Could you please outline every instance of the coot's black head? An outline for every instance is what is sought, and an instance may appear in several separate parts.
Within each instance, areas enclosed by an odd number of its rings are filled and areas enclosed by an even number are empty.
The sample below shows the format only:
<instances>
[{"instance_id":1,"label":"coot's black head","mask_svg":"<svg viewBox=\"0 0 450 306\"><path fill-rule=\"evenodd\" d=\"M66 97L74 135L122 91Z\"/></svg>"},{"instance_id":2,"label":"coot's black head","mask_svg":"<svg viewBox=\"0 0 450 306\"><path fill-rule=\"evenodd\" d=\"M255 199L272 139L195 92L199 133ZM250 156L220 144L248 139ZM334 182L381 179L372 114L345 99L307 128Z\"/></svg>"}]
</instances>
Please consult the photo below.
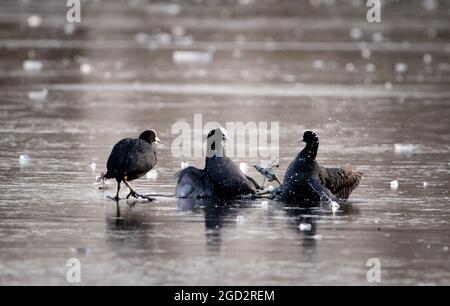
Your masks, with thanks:
<instances>
[{"instance_id":1,"label":"coot's black head","mask_svg":"<svg viewBox=\"0 0 450 306\"><path fill-rule=\"evenodd\" d=\"M304 132L304 133L302 141L306 142L308 144L318 143L319 141L319 139L315 133L311 131Z\"/></svg>"},{"instance_id":2,"label":"coot's black head","mask_svg":"<svg viewBox=\"0 0 450 306\"><path fill-rule=\"evenodd\" d=\"M229 138L227 134L225 129L223 128L216 128L218 129L211 130L208 135L207 138L209 139L213 137L215 138L213 139L220 139L224 141L225 141Z\"/></svg>"},{"instance_id":3,"label":"coot's black head","mask_svg":"<svg viewBox=\"0 0 450 306\"><path fill-rule=\"evenodd\" d=\"M157 135L157 133L153 130L145 130L139 137L139 139L143 140L151 144L154 143L159 143L161 142Z\"/></svg>"}]
</instances>

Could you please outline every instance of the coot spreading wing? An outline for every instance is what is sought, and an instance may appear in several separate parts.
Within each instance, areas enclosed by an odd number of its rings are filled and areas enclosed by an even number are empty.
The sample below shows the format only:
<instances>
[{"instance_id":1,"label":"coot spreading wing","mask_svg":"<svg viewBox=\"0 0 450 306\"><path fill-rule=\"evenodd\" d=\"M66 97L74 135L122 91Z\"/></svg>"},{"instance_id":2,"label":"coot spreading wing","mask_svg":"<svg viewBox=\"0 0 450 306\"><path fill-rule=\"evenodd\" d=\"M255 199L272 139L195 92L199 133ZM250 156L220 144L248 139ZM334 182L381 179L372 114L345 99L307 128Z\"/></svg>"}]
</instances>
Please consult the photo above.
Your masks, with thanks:
<instances>
[{"instance_id":1,"label":"coot spreading wing","mask_svg":"<svg viewBox=\"0 0 450 306\"><path fill-rule=\"evenodd\" d=\"M306 131L303 136L303 140L306 144L305 148L301 151L297 157L290 165L286 173L282 187L281 200L288 203L318 202L323 200L332 201L336 198L347 199L352 191L357 187L362 177L362 173L354 171L348 166L341 168L326 168L321 166L315 161L319 145L319 140L316 134L311 131Z\"/></svg>"},{"instance_id":2,"label":"coot spreading wing","mask_svg":"<svg viewBox=\"0 0 450 306\"><path fill-rule=\"evenodd\" d=\"M176 196L183 198L202 198L207 197L234 198L240 195L253 194L261 187L250 176L246 176L234 162L226 156L223 144L227 137L223 128L213 130L208 134L207 143L207 155L204 169L198 169L193 167L189 167L181 171L177 174L178 178L178 182L176 190Z\"/></svg>"}]
</instances>

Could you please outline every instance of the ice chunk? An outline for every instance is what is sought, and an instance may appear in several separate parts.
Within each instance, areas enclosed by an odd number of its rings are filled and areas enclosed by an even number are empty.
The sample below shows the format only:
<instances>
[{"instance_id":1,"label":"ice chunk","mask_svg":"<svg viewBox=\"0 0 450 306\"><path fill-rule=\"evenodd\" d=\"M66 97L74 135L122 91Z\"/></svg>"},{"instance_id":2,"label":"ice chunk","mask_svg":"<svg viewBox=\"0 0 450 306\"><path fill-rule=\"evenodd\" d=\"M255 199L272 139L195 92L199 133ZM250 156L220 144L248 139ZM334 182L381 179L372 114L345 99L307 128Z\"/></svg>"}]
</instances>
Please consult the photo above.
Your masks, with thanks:
<instances>
[{"instance_id":1,"label":"ice chunk","mask_svg":"<svg viewBox=\"0 0 450 306\"><path fill-rule=\"evenodd\" d=\"M423 56L423 60L425 64L430 64L433 60L432 55L428 53Z\"/></svg>"},{"instance_id":2,"label":"ice chunk","mask_svg":"<svg viewBox=\"0 0 450 306\"><path fill-rule=\"evenodd\" d=\"M361 50L361 54L364 59L368 59L370 58L372 53L371 53L370 49L366 48L364 48Z\"/></svg>"},{"instance_id":3,"label":"ice chunk","mask_svg":"<svg viewBox=\"0 0 450 306\"><path fill-rule=\"evenodd\" d=\"M168 44L172 42L172 36L168 33L157 33L152 39L152 41L161 44Z\"/></svg>"},{"instance_id":4,"label":"ice chunk","mask_svg":"<svg viewBox=\"0 0 450 306\"><path fill-rule=\"evenodd\" d=\"M193 51L174 51L172 56L173 60L173 62L177 64L196 63L209 63L211 62L213 58L213 54L211 52Z\"/></svg>"},{"instance_id":5,"label":"ice chunk","mask_svg":"<svg viewBox=\"0 0 450 306\"><path fill-rule=\"evenodd\" d=\"M368 63L365 68L367 72L374 72L376 70L376 66L372 63Z\"/></svg>"},{"instance_id":6,"label":"ice chunk","mask_svg":"<svg viewBox=\"0 0 450 306\"><path fill-rule=\"evenodd\" d=\"M171 31L173 36L174 36L178 38L183 37L186 33L186 31L184 27L180 26L176 26L174 27L173 27Z\"/></svg>"},{"instance_id":7,"label":"ice chunk","mask_svg":"<svg viewBox=\"0 0 450 306\"><path fill-rule=\"evenodd\" d=\"M311 231L312 227L312 225L308 223L301 223L299 226L300 231Z\"/></svg>"},{"instance_id":8,"label":"ice chunk","mask_svg":"<svg viewBox=\"0 0 450 306\"><path fill-rule=\"evenodd\" d=\"M429 184L427 183L429 182L423 182L423 188L427 188Z\"/></svg>"},{"instance_id":9,"label":"ice chunk","mask_svg":"<svg viewBox=\"0 0 450 306\"><path fill-rule=\"evenodd\" d=\"M374 42L378 42L378 43L383 41L384 39L383 34L380 32L376 32L374 33L373 33L372 37L372 41Z\"/></svg>"},{"instance_id":10,"label":"ice chunk","mask_svg":"<svg viewBox=\"0 0 450 306\"><path fill-rule=\"evenodd\" d=\"M142 44L147 43L149 38L147 34L145 33L137 33L135 36L135 41L138 43Z\"/></svg>"},{"instance_id":11,"label":"ice chunk","mask_svg":"<svg viewBox=\"0 0 450 306\"><path fill-rule=\"evenodd\" d=\"M25 167L29 166L31 162L31 158L27 155L20 155L19 160L19 164L21 167Z\"/></svg>"},{"instance_id":12,"label":"ice chunk","mask_svg":"<svg viewBox=\"0 0 450 306\"><path fill-rule=\"evenodd\" d=\"M397 73L406 73L408 70L408 65L405 63L401 62L396 64L395 69Z\"/></svg>"},{"instance_id":13,"label":"ice chunk","mask_svg":"<svg viewBox=\"0 0 450 306\"><path fill-rule=\"evenodd\" d=\"M363 31L359 28L352 28L350 31L350 35L352 39L357 40L361 39L363 35Z\"/></svg>"},{"instance_id":14,"label":"ice chunk","mask_svg":"<svg viewBox=\"0 0 450 306\"><path fill-rule=\"evenodd\" d=\"M23 69L28 72L34 72L41 71L43 68L43 64L41 61L35 60L27 60L23 62Z\"/></svg>"},{"instance_id":15,"label":"ice chunk","mask_svg":"<svg viewBox=\"0 0 450 306\"><path fill-rule=\"evenodd\" d=\"M28 17L27 22L29 27L32 28L40 27L42 24L42 18L38 15L32 15Z\"/></svg>"},{"instance_id":16,"label":"ice chunk","mask_svg":"<svg viewBox=\"0 0 450 306\"><path fill-rule=\"evenodd\" d=\"M156 170L152 170L150 171L146 174L146 178L149 180L156 180L158 177L158 172Z\"/></svg>"},{"instance_id":17,"label":"ice chunk","mask_svg":"<svg viewBox=\"0 0 450 306\"><path fill-rule=\"evenodd\" d=\"M390 186L391 190L398 190L399 186L399 181L397 180L392 181L390 182Z\"/></svg>"},{"instance_id":18,"label":"ice chunk","mask_svg":"<svg viewBox=\"0 0 450 306\"><path fill-rule=\"evenodd\" d=\"M353 63L347 63L346 66L346 70L351 72L355 71L355 67Z\"/></svg>"},{"instance_id":19,"label":"ice chunk","mask_svg":"<svg viewBox=\"0 0 450 306\"><path fill-rule=\"evenodd\" d=\"M319 70L324 68L325 67L325 63L321 60L315 60L313 63L313 68Z\"/></svg>"},{"instance_id":20,"label":"ice chunk","mask_svg":"<svg viewBox=\"0 0 450 306\"><path fill-rule=\"evenodd\" d=\"M189 167L190 165L188 162L182 161L180 165L181 169L183 170Z\"/></svg>"},{"instance_id":21,"label":"ice chunk","mask_svg":"<svg viewBox=\"0 0 450 306\"><path fill-rule=\"evenodd\" d=\"M393 84L390 82L386 82L384 85L385 89L387 90L391 90L393 88Z\"/></svg>"},{"instance_id":22,"label":"ice chunk","mask_svg":"<svg viewBox=\"0 0 450 306\"><path fill-rule=\"evenodd\" d=\"M317 240L322 240L322 235L318 234L313 236L309 236L306 238L310 239Z\"/></svg>"},{"instance_id":23,"label":"ice chunk","mask_svg":"<svg viewBox=\"0 0 450 306\"><path fill-rule=\"evenodd\" d=\"M444 248L443 246L443 250L447 252L449 249L446 245Z\"/></svg>"},{"instance_id":24,"label":"ice chunk","mask_svg":"<svg viewBox=\"0 0 450 306\"><path fill-rule=\"evenodd\" d=\"M245 174L247 174L248 170L248 164L246 163L242 163L244 162L240 163L240 167L239 165L241 171Z\"/></svg>"},{"instance_id":25,"label":"ice chunk","mask_svg":"<svg viewBox=\"0 0 450 306\"><path fill-rule=\"evenodd\" d=\"M91 170L94 172L96 169L96 164L94 163L93 162L90 166Z\"/></svg>"},{"instance_id":26,"label":"ice chunk","mask_svg":"<svg viewBox=\"0 0 450 306\"><path fill-rule=\"evenodd\" d=\"M242 215L238 215L236 218L236 223L240 224L244 224L246 221L245 217Z\"/></svg>"},{"instance_id":27,"label":"ice chunk","mask_svg":"<svg viewBox=\"0 0 450 306\"><path fill-rule=\"evenodd\" d=\"M415 145L411 144L395 144L394 147L395 153L400 154L413 154L416 148Z\"/></svg>"},{"instance_id":28,"label":"ice chunk","mask_svg":"<svg viewBox=\"0 0 450 306\"><path fill-rule=\"evenodd\" d=\"M430 11L435 10L437 9L438 5L438 1L436 0L422 0L422 4L425 9Z\"/></svg>"},{"instance_id":29,"label":"ice chunk","mask_svg":"<svg viewBox=\"0 0 450 306\"><path fill-rule=\"evenodd\" d=\"M75 32L76 31L76 27L74 23L66 23L64 26L64 33L67 35L73 35Z\"/></svg>"},{"instance_id":30,"label":"ice chunk","mask_svg":"<svg viewBox=\"0 0 450 306\"><path fill-rule=\"evenodd\" d=\"M267 188L267 190L271 192L275 189L273 185L269 185Z\"/></svg>"},{"instance_id":31,"label":"ice chunk","mask_svg":"<svg viewBox=\"0 0 450 306\"><path fill-rule=\"evenodd\" d=\"M87 75L92 73L92 69L93 70L91 65L87 63L84 63L80 65L80 72L83 74Z\"/></svg>"},{"instance_id":32,"label":"ice chunk","mask_svg":"<svg viewBox=\"0 0 450 306\"><path fill-rule=\"evenodd\" d=\"M30 91L28 94L28 96L30 100L45 100L48 95L48 89L45 88L39 91Z\"/></svg>"}]
</instances>

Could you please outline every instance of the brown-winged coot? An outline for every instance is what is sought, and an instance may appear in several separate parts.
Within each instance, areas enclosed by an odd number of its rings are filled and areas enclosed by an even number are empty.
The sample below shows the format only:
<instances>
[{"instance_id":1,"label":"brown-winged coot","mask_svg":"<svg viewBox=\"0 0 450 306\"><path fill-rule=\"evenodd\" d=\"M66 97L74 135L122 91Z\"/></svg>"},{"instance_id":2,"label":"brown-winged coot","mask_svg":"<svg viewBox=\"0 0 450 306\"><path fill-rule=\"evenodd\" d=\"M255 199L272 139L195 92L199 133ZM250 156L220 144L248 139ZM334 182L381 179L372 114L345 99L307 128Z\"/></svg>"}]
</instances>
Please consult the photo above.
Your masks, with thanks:
<instances>
[{"instance_id":1,"label":"brown-winged coot","mask_svg":"<svg viewBox=\"0 0 450 306\"><path fill-rule=\"evenodd\" d=\"M362 177L362 173L357 171L353 171L349 165L342 168L326 168L319 165L316 160L319 144L319 139L315 133L311 131L306 131L303 136L303 140L306 144L305 148L301 151L293 162L289 166L284 178L281 193L281 199L283 202L301 204L307 202L333 201L336 199L348 199L351 193L359 184Z\"/></svg>"}]
</instances>

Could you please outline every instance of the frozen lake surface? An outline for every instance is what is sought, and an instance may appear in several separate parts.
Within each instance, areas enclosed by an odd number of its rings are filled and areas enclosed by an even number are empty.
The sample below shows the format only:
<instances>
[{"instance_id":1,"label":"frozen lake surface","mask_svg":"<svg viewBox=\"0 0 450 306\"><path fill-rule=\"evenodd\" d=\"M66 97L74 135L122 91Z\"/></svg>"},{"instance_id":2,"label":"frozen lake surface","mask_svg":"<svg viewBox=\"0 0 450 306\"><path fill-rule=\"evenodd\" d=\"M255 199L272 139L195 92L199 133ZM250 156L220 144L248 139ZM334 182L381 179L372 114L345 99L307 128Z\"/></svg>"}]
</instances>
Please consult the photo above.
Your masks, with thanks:
<instances>
[{"instance_id":1,"label":"frozen lake surface","mask_svg":"<svg viewBox=\"0 0 450 306\"><path fill-rule=\"evenodd\" d=\"M0 6L0 247L0 285L27 284L66 285L67 259L75 257L81 260L83 285L311 285L366 284L367 262L371 257L381 259L382 285L450 285L450 200L449 195L450 157L450 8L445 1L386 1L381 24L366 23L365 1L324 1L230 1L214 1L215 5L194 1L179 2L121 1L92 1L83 5L81 25L66 25L64 0L30 1L2 0ZM220 206L215 203L179 201L162 197L155 203L107 201L105 196L114 194L114 185L102 192L93 185L96 175L103 170L112 146L121 138L134 137L147 128L155 128L164 143L159 149L158 176L133 182L136 189L147 193L172 194L175 188L174 173L180 170L181 159L171 155L171 125L180 120L193 124L194 113L203 113L203 121L280 122L280 177L300 148L297 142L304 129L314 129L322 139L317 161L328 166L350 163L365 174L360 186L352 195L348 205L333 215L329 210L288 208L272 201L246 200ZM236 157L235 161L257 164L260 159ZM192 165L203 167L203 158L186 159ZM392 190L390 182L398 180L398 190ZM250 168L250 174L260 180L260 176Z\"/></svg>"}]
</instances>

